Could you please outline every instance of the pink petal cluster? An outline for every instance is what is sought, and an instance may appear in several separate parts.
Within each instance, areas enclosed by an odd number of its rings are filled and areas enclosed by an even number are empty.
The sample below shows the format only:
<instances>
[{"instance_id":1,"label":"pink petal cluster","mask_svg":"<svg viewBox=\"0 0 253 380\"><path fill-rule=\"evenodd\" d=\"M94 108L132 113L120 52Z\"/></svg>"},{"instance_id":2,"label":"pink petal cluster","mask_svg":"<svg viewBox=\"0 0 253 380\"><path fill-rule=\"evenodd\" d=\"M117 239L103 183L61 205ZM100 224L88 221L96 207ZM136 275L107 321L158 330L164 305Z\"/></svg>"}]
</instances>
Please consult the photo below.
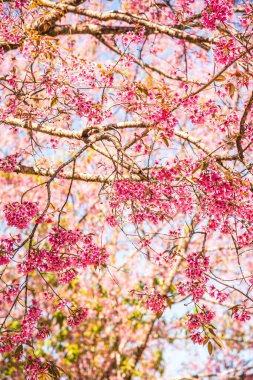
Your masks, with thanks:
<instances>
[{"instance_id":1,"label":"pink petal cluster","mask_svg":"<svg viewBox=\"0 0 253 380\"><path fill-rule=\"evenodd\" d=\"M163 313L167 307L166 297L158 293L154 293L156 294L150 294L148 295L146 300L145 303L146 308L150 310L155 313Z\"/></svg>"},{"instance_id":2,"label":"pink petal cluster","mask_svg":"<svg viewBox=\"0 0 253 380\"><path fill-rule=\"evenodd\" d=\"M88 314L88 308L81 307L77 309L72 311L70 316L67 318L67 322L69 326L74 327L79 325L83 320L87 318Z\"/></svg>"},{"instance_id":3,"label":"pink petal cluster","mask_svg":"<svg viewBox=\"0 0 253 380\"><path fill-rule=\"evenodd\" d=\"M39 358L34 358L31 356L29 356L27 362L25 370L27 380L38 380L39 377L41 377L48 372L49 365L47 363L41 362L43 361Z\"/></svg>"},{"instance_id":4,"label":"pink petal cluster","mask_svg":"<svg viewBox=\"0 0 253 380\"><path fill-rule=\"evenodd\" d=\"M233 12L232 5L233 7L233 0L205 0L206 6L206 7L202 13L202 21L204 26L209 29L213 30L219 21L220 22L225 22L232 16Z\"/></svg>"},{"instance_id":5,"label":"pink petal cluster","mask_svg":"<svg viewBox=\"0 0 253 380\"><path fill-rule=\"evenodd\" d=\"M84 235L78 230L65 230L61 228L53 228L51 233L49 235L48 242L51 246L51 249L32 249L22 263L18 264L19 272L26 274L35 270L38 270L42 272L48 272L57 273L59 283L70 283L79 273L75 270L79 268L83 269L91 265L98 266L105 265L109 256L105 248L97 246L93 241L92 235Z\"/></svg>"},{"instance_id":6,"label":"pink petal cluster","mask_svg":"<svg viewBox=\"0 0 253 380\"><path fill-rule=\"evenodd\" d=\"M35 306L28 308L27 313L23 319L21 323L20 329L15 332L12 336L11 340L7 333L2 334L0 341L0 352L4 353L9 352L13 350L18 346L25 343L30 339L31 339L36 335L35 330L37 326L38 321L42 315L42 311Z\"/></svg>"},{"instance_id":7,"label":"pink petal cluster","mask_svg":"<svg viewBox=\"0 0 253 380\"><path fill-rule=\"evenodd\" d=\"M49 235L49 242L51 245L53 250L58 250L64 247L71 246L75 245L81 239L83 235L82 235L81 231L77 230L65 230L61 228L52 227L52 231Z\"/></svg>"},{"instance_id":8,"label":"pink petal cluster","mask_svg":"<svg viewBox=\"0 0 253 380\"><path fill-rule=\"evenodd\" d=\"M125 47L129 46L131 44L136 44L136 45L141 43L142 41L143 43L144 37L145 29L142 29L139 33L132 31L130 31L123 35L122 39L121 37L122 42Z\"/></svg>"},{"instance_id":9,"label":"pink petal cluster","mask_svg":"<svg viewBox=\"0 0 253 380\"><path fill-rule=\"evenodd\" d=\"M197 313L198 314L187 314L187 320L185 324L188 330L191 334L190 336L193 342L198 344L202 344L204 341L205 336L203 335L204 331L199 331L201 327L205 325L210 323L214 318L215 316L215 312L207 309L207 308L204 304L202 307L202 311Z\"/></svg>"},{"instance_id":10,"label":"pink petal cluster","mask_svg":"<svg viewBox=\"0 0 253 380\"><path fill-rule=\"evenodd\" d=\"M0 170L6 173L10 173L15 171L17 168L18 167L17 160L18 155L16 154L12 155L9 155L4 158L0 159Z\"/></svg>"},{"instance_id":11,"label":"pink petal cluster","mask_svg":"<svg viewBox=\"0 0 253 380\"><path fill-rule=\"evenodd\" d=\"M0 265L4 265L9 263L10 262L10 258L13 254L14 246L19 240L20 242L20 237L18 234L18 236L7 238L1 238L0 241Z\"/></svg>"},{"instance_id":12,"label":"pink petal cluster","mask_svg":"<svg viewBox=\"0 0 253 380\"><path fill-rule=\"evenodd\" d=\"M203 279L204 275L207 270L209 266L209 257L201 255L202 254L196 253L192 253L187 255L187 264L186 275L189 279L201 281Z\"/></svg>"},{"instance_id":13,"label":"pink petal cluster","mask_svg":"<svg viewBox=\"0 0 253 380\"><path fill-rule=\"evenodd\" d=\"M0 301L0 305L2 305L3 306L5 302L11 304L14 300L18 293L20 289L20 285L16 283L17 284L13 283L15 284L7 286L6 287L2 292L2 298Z\"/></svg>"},{"instance_id":14,"label":"pink petal cluster","mask_svg":"<svg viewBox=\"0 0 253 380\"><path fill-rule=\"evenodd\" d=\"M10 203L4 206L4 209L5 217L9 226L14 226L19 229L24 229L28 227L31 221L39 212L38 206L38 202L30 202L26 201L22 203L17 202L11 203Z\"/></svg>"},{"instance_id":15,"label":"pink petal cluster","mask_svg":"<svg viewBox=\"0 0 253 380\"><path fill-rule=\"evenodd\" d=\"M251 318L251 314L250 316L249 311L244 308L238 308L233 314L234 319L241 322L245 322L250 320Z\"/></svg>"},{"instance_id":16,"label":"pink petal cluster","mask_svg":"<svg viewBox=\"0 0 253 380\"><path fill-rule=\"evenodd\" d=\"M230 39L223 38L215 45L214 52L214 57L216 61L217 62L221 64L227 65L228 64L235 60L239 55L240 54L240 50L238 46L236 46L236 42L234 38L228 38Z\"/></svg>"}]
</instances>

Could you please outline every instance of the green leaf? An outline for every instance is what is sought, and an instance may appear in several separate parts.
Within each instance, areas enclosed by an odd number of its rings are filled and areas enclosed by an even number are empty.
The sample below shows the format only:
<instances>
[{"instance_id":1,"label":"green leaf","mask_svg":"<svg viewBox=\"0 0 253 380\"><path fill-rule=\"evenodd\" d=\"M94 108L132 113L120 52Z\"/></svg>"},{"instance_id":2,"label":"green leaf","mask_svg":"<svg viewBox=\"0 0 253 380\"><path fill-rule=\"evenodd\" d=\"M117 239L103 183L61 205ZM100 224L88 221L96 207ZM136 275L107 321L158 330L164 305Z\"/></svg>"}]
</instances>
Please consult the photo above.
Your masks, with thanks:
<instances>
[{"instance_id":1,"label":"green leaf","mask_svg":"<svg viewBox=\"0 0 253 380\"><path fill-rule=\"evenodd\" d=\"M66 318L66 317L61 311L57 313L56 316L56 320L60 327L62 328L63 324L63 322Z\"/></svg>"},{"instance_id":2,"label":"green leaf","mask_svg":"<svg viewBox=\"0 0 253 380\"><path fill-rule=\"evenodd\" d=\"M177 290L176 286L172 285L170 285L169 290L172 294L173 293Z\"/></svg>"}]
</instances>

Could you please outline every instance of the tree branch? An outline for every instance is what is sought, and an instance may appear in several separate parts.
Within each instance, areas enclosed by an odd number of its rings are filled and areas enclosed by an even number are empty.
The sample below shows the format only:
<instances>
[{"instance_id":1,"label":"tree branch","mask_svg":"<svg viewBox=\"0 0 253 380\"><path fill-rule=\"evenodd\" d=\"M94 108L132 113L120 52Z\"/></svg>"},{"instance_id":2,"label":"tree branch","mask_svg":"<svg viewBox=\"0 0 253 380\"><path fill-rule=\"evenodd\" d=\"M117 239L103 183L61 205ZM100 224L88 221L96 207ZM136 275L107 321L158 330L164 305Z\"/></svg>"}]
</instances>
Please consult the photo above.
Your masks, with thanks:
<instances>
[{"instance_id":1,"label":"tree branch","mask_svg":"<svg viewBox=\"0 0 253 380\"><path fill-rule=\"evenodd\" d=\"M244 111L243 115L240 122L240 129L238 137L236 138L236 142L238 153L238 155L241 161L245 160L244 159L244 153L241 143L242 145L242 140L244 136L245 132L245 125L247 117L251 109L253 102L253 91Z\"/></svg>"},{"instance_id":2,"label":"tree branch","mask_svg":"<svg viewBox=\"0 0 253 380\"><path fill-rule=\"evenodd\" d=\"M50 135L61 138L67 138L79 140L83 140L90 137L92 134L96 133L131 128L151 128L155 126L150 123L140 122L136 121L128 122L122 122L109 124L104 126L100 125L96 125L88 127L81 131L76 131L59 128L51 127L34 123L21 120L21 119L10 117L1 121L3 123L9 125L23 128L29 130L47 134ZM198 139L190 136L189 132L179 131L175 131L174 134L178 137L187 141L195 146L206 154L210 156L214 157L218 160L232 160L237 158L237 156L219 155L214 155L212 151L203 143Z\"/></svg>"},{"instance_id":3,"label":"tree branch","mask_svg":"<svg viewBox=\"0 0 253 380\"><path fill-rule=\"evenodd\" d=\"M71 180L71 179L79 181L91 182L102 183L107 183L107 184L111 183L116 179L110 175L98 175L90 174L75 172L73 176L73 171L66 171L63 173L58 174L56 178L66 179ZM35 166L26 166L20 164L18 168L14 172L18 174L37 175L45 177L53 177L55 170L47 168L39 168ZM138 176L121 175L121 179L129 179L132 181L141 181L142 179Z\"/></svg>"},{"instance_id":4,"label":"tree branch","mask_svg":"<svg viewBox=\"0 0 253 380\"><path fill-rule=\"evenodd\" d=\"M143 26L154 33L159 33L167 35L173 38L182 39L199 46L206 50L210 49L212 43L217 43L216 39L212 38L193 35L185 32L172 27L166 26L146 20L136 15L131 15L125 12L116 11L106 12L103 13L84 9L76 8L76 7L63 4L56 4L49 0L40 0L40 5L73 13L81 15L102 21L108 21L115 20L125 22L129 24L139 26Z\"/></svg>"}]
</instances>

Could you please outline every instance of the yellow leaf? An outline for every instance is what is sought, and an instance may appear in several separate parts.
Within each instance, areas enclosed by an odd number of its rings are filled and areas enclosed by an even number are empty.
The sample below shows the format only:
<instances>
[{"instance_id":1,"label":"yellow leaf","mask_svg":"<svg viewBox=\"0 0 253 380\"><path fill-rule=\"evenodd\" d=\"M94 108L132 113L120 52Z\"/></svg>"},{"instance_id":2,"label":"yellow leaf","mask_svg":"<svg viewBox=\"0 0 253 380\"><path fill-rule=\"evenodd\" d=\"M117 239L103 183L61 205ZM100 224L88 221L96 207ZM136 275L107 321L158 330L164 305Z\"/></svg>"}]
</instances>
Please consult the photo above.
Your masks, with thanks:
<instances>
[{"instance_id":1,"label":"yellow leaf","mask_svg":"<svg viewBox=\"0 0 253 380\"><path fill-rule=\"evenodd\" d=\"M52 378L53 377L49 374L47 373L44 373L40 374L38 378L40 379L38 380L51 380Z\"/></svg>"},{"instance_id":2,"label":"yellow leaf","mask_svg":"<svg viewBox=\"0 0 253 380\"><path fill-rule=\"evenodd\" d=\"M167 297L166 301L167 305L171 310L172 304L172 303L169 297L168 299Z\"/></svg>"},{"instance_id":3,"label":"yellow leaf","mask_svg":"<svg viewBox=\"0 0 253 380\"><path fill-rule=\"evenodd\" d=\"M214 337L213 338L213 339L220 348L224 349L224 345L222 341L216 336Z\"/></svg>"},{"instance_id":4,"label":"yellow leaf","mask_svg":"<svg viewBox=\"0 0 253 380\"><path fill-rule=\"evenodd\" d=\"M162 138L168 148L169 144L167 138L164 136L162 136Z\"/></svg>"},{"instance_id":5,"label":"yellow leaf","mask_svg":"<svg viewBox=\"0 0 253 380\"><path fill-rule=\"evenodd\" d=\"M208 351L209 355L211 355L213 351L213 346L210 340L208 343Z\"/></svg>"},{"instance_id":6,"label":"yellow leaf","mask_svg":"<svg viewBox=\"0 0 253 380\"><path fill-rule=\"evenodd\" d=\"M230 97L233 98L235 91L235 86L231 83L228 84L228 89Z\"/></svg>"},{"instance_id":7,"label":"yellow leaf","mask_svg":"<svg viewBox=\"0 0 253 380\"><path fill-rule=\"evenodd\" d=\"M58 103L58 99L55 97L53 98L52 99L50 105L52 107Z\"/></svg>"},{"instance_id":8,"label":"yellow leaf","mask_svg":"<svg viewBox=\"0 0 253 380\"><path fill-rule=\"evenodd\" d=\"M215 80L215 81L220 82L221 81L225 81L226 79L227 78L223 75L218 76Z\"/></svg>"}]
</instances>

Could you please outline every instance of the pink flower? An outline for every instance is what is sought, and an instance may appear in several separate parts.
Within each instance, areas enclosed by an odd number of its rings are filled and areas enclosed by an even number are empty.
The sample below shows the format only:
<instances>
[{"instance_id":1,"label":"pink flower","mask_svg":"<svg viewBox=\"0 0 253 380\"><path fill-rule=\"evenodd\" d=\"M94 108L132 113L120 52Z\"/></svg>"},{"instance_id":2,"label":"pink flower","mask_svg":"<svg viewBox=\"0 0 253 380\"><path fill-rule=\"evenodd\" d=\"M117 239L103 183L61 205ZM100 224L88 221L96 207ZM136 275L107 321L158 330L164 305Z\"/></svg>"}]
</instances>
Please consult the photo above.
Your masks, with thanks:
<instances>
[{"instance_id":1,"label":"pink flower","mask_svg":"<svg viewBox=\"0 0 253 380\"><path fill-rule=\"evenodd\" d=\"M88 314L88 308L85 308L81 307L71 312L71 315L67 318L67 322L69 326L74 327L80 324L83 320L87 318Z\"/></svg>"},{"instance_id":2,"label":"pink flower","mask_svg":"<svg viewBox=\"0 0 253 380\"><path fill-rule=\"evenodd\" d=\"M58 277L58 283L67 284L69 284L72 280L76 278L77 274L77 272L75 270L71 269L64 272L59 273L57 277Z\"/></svg>"},{"instance_id":3,"label":"pink flower","mask_svg":"<svg viewBox=\"0 0 253 380\"><path fill-rule=\"evenodd\" d=\"M194 333L190 335L190 337L194 343L201 344L202 344L204 340L202 336L200 331L198 331L200 328L206 324L210 324L210 323L213 319L215 316L215 312L208 310L206 306L204 304L202 307L202 311L196 314L187 314L187 320L185 324L190 333Z\"/></svg>"},{"instance_id":4,"label":"pink flower","mask_svg":"<svg viewBox=\"0 0 253 380\"><path fill-rule=\"evenodd\" d=\"M211 285L208 292L211 296L212 297L216 299L220 302L222 303L223 302L228 298L229 295L230 294L223 291L221 291L215 288L214 285Z\"/></svg>"},{"instance_id":5,"label":"pink flower","mask_svg":"<svg viewBox=\"0 0 253 380\"><path fill-rule=\"evenodd\" d=\"M49 331L48 327L41 327L37 329L39 330L38 331L35 337L37 339L45 339L50 333L50 331Z\"/></svg>"},{"instance_id":6,"label":"pink flower","mask_svg":"<svg viewBox=\"0 0 253 380\"><path fill-rule=\"evenodd\" d=\"M107 217L106 216L106 221L111 227L115 227L119 224L114 215L112 215Z\"/></svg>"},{"instance_id":7,"label":"pink flower","mask_svg":"<svg viewBox=\"0 0 253 380\"><path fill-rule=\"evenodd\" d=\"M243 309L238 309L233 315L235 319L236 320L241 322L245 322L251 319L251 316L247 310Z\"/></svg>"},{"instance_id":8,"label":"pink flower","mask_svg":"<svg viewBox=\"0 0 253 380\"><path fill-rule=\"evenodd\" d=\"M200 319L203 324L209 324L214 318L216 314L214 311L208 310L206 306L204 304L203 306L203 311L199 313L198 314L198 315Z\"/></svg>"},{"instance_id":9,"label":"pink flower","mask_svg":"<svg viewBox=\"0 0 253 380\"><path fill-rule=\"evenodd\" d=\"M24 229L28 227L32 219L37 215L39 211L37 202L24 202L22 203L16 202L12 203L10 203L4 206L4 209L5 217L9 226L14 226L19 229Z\"/></svg>"},{"instance_id":10,"label":"pink flower","mask_svg":"<svg viewBox=\"0 0 253 380\"><path fill-rule=\"evenodd\" d=\"M202 21L205 27L210 29L213 30L218 22L224 22L228 20L228 19L233 13L232 4L233 6L233 0L205 0L206 6L206 7L202 13Z\"/></svg>"},{"instance_id":11,"label":"pink flower","mask_svg":"<svg viewBox=\"0 0 253 380\"><path fill-rule=\"evenodd\" d=\"M163 313L164 311L167 307L166 297L161 295L158 293L154 294L149 294L145 303L146 308L149 309L155 313Z\"/></svg>"},{"instance_id":12,"label":"pink flower","mask_svg":"<svg viewBox=\"0 0 253 380\"><path fill-rule=\"evenodd\" d=\"M44 363L38 358L35 359L30 356L29 355L27 362L25 370L27 380L38 380L39 376L40 376L44 373L46 374L48 371L49 365L46 363Z\"/></svg>"},{"instance_id":13,"label":"pink flower","mask_svg":"<svg viewBox=\"0 0 253 380\"><path fill-rule=\"evenodd\" d=\"M202 337L200 333L197 333L190 336L190 337L193 342L193 343L202 345L204 343L205 339L206 338Z\"/></svg>"},{"instance_id":14,"label":"pink flower","mask_svg":"<svg viewBox=\"0 0 253 380\"><path fill-rule=\"evenodd\" d=\"M12 303L14 299L17 295L20 289L20 288L19 284L15 284L14 282L14 284L9 286L4 290L2 294L3 300L4 301L8 303Z\"/></svg>"},{"instance_id":15,"label":"pink flower","mask_svg":"<svg viewBox=\"0 0 253 380\"><path fill-rule=\"evenodd\" d=\"M10 262L10 258L3 252L1 252L0 255L0 266L8 264Z\"/></svg>"},{"instance_id":16,"label":"pink flower","mask_svg":"<svg viewBox=\"0 0 253 380\"><path fill-rule=\"evenodd\" d=\"M209 266L209 257L203 256L200 254L196 253L192 253L187 255L187 263L186 276L190 279L197 280L201 280L203 277Z\"/></svg>"},{"instance_id":17,"label":"pink flower","mask_svg":"<svg viewBox=\"0 0 253 380\"><path fill-rule=\"evenodd\" d=\"M81 238L82 237L82 233L78 230L64 230L61 228L52 227L53 233L49 233L49 241L53 249L59 249L64 247L71 246L75 245Z\"/></svg>"},{"instance_id":18,"label":"pink flower","mask_svg":"<svg viewBox=\"0 0 253 380\"><path fill-rule=\"evenodd\" d=\"M6 173L10 173L16 170L18 166L17 163L17 159L18 155L16 154L12 155L10 155L5 157L5 158L0 159L0 170L1 170Z\"/></svg>"},{"instance_id":19,"label":"pink flower","mask_svg":"<svg viewBox=\"0 0 253 380\"><path fill-rule=\"evenodd\" d=\"M222 38L216 45L214 51L214 55L216 62L226 65L230 63L236 59L239 55L240 51L237 45L236 47L236 42L233 38L225 39L227 38Z\"/></svg>"},{"instance_id":20,"label":"pink flower","mask_svg":"<svg viewBox=\"0 0 253 380\"><path fill-rule=\"evenodd\" d=\"M187 318L186 325L187 329L191 332L193 332L197 330L201 327L201 320L198 315L198 314L195 315L191 314L187 314Z\"/></svg>"}]
</instances>

